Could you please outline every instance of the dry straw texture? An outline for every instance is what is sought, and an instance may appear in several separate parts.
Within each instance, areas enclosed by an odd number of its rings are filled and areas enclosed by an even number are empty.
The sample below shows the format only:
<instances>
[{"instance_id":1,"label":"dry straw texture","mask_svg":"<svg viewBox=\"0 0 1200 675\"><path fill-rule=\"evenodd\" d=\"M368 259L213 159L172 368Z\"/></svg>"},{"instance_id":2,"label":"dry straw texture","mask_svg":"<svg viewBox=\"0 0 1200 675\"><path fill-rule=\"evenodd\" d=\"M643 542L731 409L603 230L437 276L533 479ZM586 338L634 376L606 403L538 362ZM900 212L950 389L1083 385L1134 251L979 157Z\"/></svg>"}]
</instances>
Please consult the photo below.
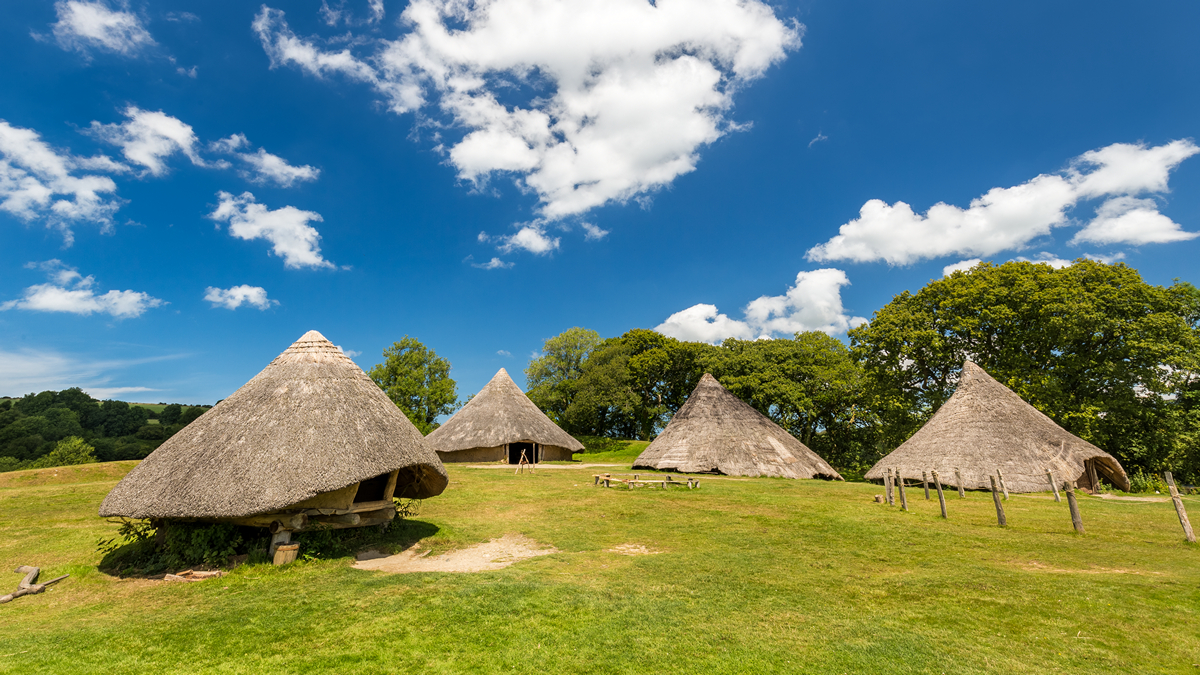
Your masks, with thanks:
<instances>
[{"instance_id":1,"label":"dry straw texture","mask_svg":"<svg viewBox=\"0 0 1200 675\"><path fill-rule=\"evenodd\" d=\"M450 452L474 448L489 448L522 441L531 441L546 446L558 446L573 452L582 451L584 446L554 423L527 397L502 367L482 390L448 421L425 438L430 447L439 452Z\"/></svg>"},{"instance_id":2,"label":"dry straw texture","mask_svg":"<svg viewBox=\"0 0 1200 675\"><path fill-rule=\"evenodd\" d=\"M964 489L991 489L990 477L1000 470L1010 492L1048 491L1050 487L1046 472L1051 469L1056 481L1075 480L1083 489L1092 487L1084 465L1085 460L1093 460L1099 474L1123 490L1129 490L1128 478L1117 460L1095 446L1069 433L972 362L966 361L956 391L928 422L907 441L876 464L865 476L866 480L883 481L887 468L898 469L906 479L919 478L922 471L937 470L943 483L956 486L955 469L960 470Z\"/></svg>"},{"instance_id":3,"label":"dry straw texture","mask_svg":"<svg viewBox=\"0 0 1200 675\"><path fill-rule=\"evenodd\" d=\"M712 375L705 373L688 399L661 434L639 456L633 467L696 473L718 472L726 475L840 479L840 475L824 460L782 428L725 389Z\"/></svg>"},{"instance_id":4,"label":"dry straw texture","mask_svg":"<svg viewBox=\"0 0 1200 675\"><path fill-rule=\"evenodd\" d=\"M272 512L321 494L399 469L396 496L421 498L439 495L447 484L447 475L440 461L405 415L355 363L316 331L309 331L245 385L177 433L139 464L105 497L99 515L141 518L230 518Z\"/></svg>"}]
</instances>

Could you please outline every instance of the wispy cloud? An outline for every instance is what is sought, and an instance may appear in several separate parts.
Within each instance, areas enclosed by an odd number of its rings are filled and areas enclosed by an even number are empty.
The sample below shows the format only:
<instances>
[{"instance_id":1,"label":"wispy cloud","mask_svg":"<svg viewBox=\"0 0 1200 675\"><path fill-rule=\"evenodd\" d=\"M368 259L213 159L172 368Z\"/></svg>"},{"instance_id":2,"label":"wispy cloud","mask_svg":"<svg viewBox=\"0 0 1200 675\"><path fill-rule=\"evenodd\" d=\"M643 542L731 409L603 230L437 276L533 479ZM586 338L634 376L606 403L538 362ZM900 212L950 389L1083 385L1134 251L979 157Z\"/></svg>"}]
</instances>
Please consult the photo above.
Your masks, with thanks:
<instances>
[{"instance_id":1,"label":"wispy cloud","mask_svg":"<svg viewBox=\"0 0 1200 675\"><path fill-rule=\"evenodd\" d=\"M191 126L161 111L147 111L131 105L123 111L128 120L122 123L102 124L96 120L92 122L89 132L100 140L118 146L128 161L143 166L150 175L162 177L167 171L166 159L177 153L183 153L196 166L211 166L200 155L197 148L198 140Z\"/></svg>"},{"instance_id":2,"label":"wispy cloud","mask_svg":"<svg viewBox=\"0 0 1200 675\"><path fill-rule=\"evenodd\" d=\"M107 314L119 319L138 317L149 309L166 304L163 300L151 296L147 293L129 290L121 291L112 290L99 295L94 288L96 284L93 276L84 277L74 268L65 265L60 261L55 259L40 263L30 263L25 267L43 269L52 281L27 287L21 299L0 303L0 311L19 309L31 311L72 313L82 315Z\"/></svg>"},{"instance_id":3,"label":"wispy cloud","mask_svg":"<svg viewBox=\"0 0 1200 675\"><path fill-rule=\"evenodd\" d=\"M134 359L98 359L69 355L50 350L25 349L11 350L0 348L0 395L16 396L48 390L60 390L78 386L94 397L103 399L129 393L156 391L161 389L126 383L129 379L120 372L138 365L166 360L182 358L187 355L180 354Z\"/></svg>"},{"instance_id":4,"label":"wispy cloud","mask_svg":"<svg viewBox=\"0 0 1200 675\"><path fill-rule=\"evenodd\" d=\"M130 56L156 45L154 40L137 15L130 11L127 1L114 4L103 1L69 0L54 3L58 21L51 25L53 35L59 46L65 50L75 50L87 57L92 50L105 51Z\"/></svg>"},{"instance_id":5,"label":"wispy cloud","mask_svg":"<svg viewBox=\"0 0 1200 675\"><path fill-rule=\"evenodd\" d=\"M496 351L497 355L508 358L512 357L512 353L506 350L501 349L501 350Z\"/></svg>"},{"instance_id":6,"label":"wispy cloud","mask_svg":"<svg viewBox=\"0 0 1200 675\"><path fill-rule=\"evenodd\" d=\"M488 262L482 263L471 263L472 267L488 270L501 269L508 269L513 267L516 263L504 261L496 257L492 257Z\"/></svg>"},{"instance_id":7,"label":"wispy cloud","mask_svg":"<svg viewBox=\"0 0 1200 675\"><path fill-rule=\"evenodd\" d=\"M820 132L818 132L817 136L810 140L807 147L810 148L817 143L823 141L828 140L827 136Z\"/></svg>"},{"instance_id":8,"label":"wispy cloud","mask_svg":"<svg viewBox=\"0 0 1200 675\"><path fill-rule=\"evenodd\" d=\"M319 176L320 170L309 165L295 166L278 156L268 152L263 147L254 152L239 152L240 148L248 147L250 143L244 134L236 134L209 144L213 151L233 154L249 168L239 172L244 178L259 184L272 183L281 187L291 187L296 183L316 180Z\"/></svg>"}]
</instances>

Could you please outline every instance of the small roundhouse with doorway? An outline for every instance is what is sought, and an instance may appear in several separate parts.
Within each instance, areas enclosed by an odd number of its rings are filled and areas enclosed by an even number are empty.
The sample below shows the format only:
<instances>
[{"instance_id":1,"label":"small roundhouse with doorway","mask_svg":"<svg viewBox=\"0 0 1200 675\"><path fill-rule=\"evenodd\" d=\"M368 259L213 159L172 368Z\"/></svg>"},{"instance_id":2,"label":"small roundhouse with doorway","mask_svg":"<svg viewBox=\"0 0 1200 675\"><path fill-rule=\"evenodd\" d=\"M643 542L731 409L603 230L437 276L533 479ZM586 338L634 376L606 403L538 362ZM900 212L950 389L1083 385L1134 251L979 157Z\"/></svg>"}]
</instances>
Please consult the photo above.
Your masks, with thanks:
<instances>
[{"instance_id":1,"label":"small roundhouse with doorway","mask_svg":"<svg viewBox=\"0 0 1200 675\"><path fill-rule=\"evenodd\" d=\"M208 521L269 528L279 542L287 541L291 532L316 527L342 528L386 523L397 515L392 498L425 498L439 495L449 483L444 466L409 419L353 361L317 331L309 331L270 363L257 376L162 444L113 488L99 508L100 516L148 519L169 526L171 521Z\"/></svg>"},{"instance_id":2,"label":"small roundhouse with doorway","mask_svg":"<svg viewBox=\"0 0 1200 675\"><path fill-rule=\"evenodd\" d=\"M483 389L443 425L433 431L425 439L443 462L505 462L518 465L523 457L527 463L570 460L574 453L583 451L583 445L548 418L525 394L502 367Z\"/></svg>"}]
</instances>

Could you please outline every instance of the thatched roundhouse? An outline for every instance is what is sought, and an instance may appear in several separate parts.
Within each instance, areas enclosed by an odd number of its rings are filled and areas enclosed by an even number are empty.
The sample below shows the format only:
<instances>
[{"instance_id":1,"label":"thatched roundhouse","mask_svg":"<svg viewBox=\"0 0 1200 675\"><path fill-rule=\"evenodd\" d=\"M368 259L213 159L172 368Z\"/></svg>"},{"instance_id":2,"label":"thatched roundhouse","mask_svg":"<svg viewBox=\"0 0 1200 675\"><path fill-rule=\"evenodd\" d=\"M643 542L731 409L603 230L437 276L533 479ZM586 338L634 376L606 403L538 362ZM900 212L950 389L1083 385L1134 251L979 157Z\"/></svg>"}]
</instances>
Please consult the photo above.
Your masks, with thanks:
<instances>
[{"instance_id":1,"label":"thatched roundhouse","mask_svg":"<svg viewBox=\"0 0 1200 675\"><path fill-rule=\"evenodd\" d=\"M166 441L128 474L107 496L100 507L100 516L230 522L271 528L272 532L300 530L318 523L336 528L384 523L395 515L392 497L425 498L441 494L449 481L444 467L406 416L355 363L317 331L308 331L249 382Z\"/></svg>"},{"instance_id":2,"label":"thatched roundhouse","mask_svg":"<svg viewBox=\"0 0 1200 675\"><path fill-rule=\"evenodd\" d=\"M647 447L634 463L634 468L678 471L685 473L719 473L727 475L803 478L843 479L835 469L791 434L725 389L712 375L706 373L683 405L660 435Z\"/></svg>"},{"instance_id":3,"label":"thatched roundhouse","mask_svg":"<svg viewBox=\"0 0 1200 675\"><path fill-rule=\"evenodd\" d=\"M505 461L511 464L519 464L523 452L527 462L570 460L573 453L582 451L584 446L549 419L518 387L502 367L486 386L449 420L425 438L444 462L488 462Z\"/></svg>"},{"instance_id":4,"label":"thatched roundhouse","mask_svg":"<svg viewBox=\"0 0 1200 675\"><path fill-rule=\"evenodd\" d=\"M922 471L937 470L942 483L957 487L956 469L961 475L963 489L991 490L991 478L999 468L1009 492L1034 492L1051 490L1046 470L1052 471L1056 481L1073 480L1082 488L1094 491L1094 480L1101 475L1122 490L1129 490L1129 479L1118 461L1106 452L1068 432L971 361L965 361L957 390L922 428L903 444L882 459L864 475L867 480L883 482L887 468L899 470L906 479L919 478Z\"/></svg>"}]
</instances>

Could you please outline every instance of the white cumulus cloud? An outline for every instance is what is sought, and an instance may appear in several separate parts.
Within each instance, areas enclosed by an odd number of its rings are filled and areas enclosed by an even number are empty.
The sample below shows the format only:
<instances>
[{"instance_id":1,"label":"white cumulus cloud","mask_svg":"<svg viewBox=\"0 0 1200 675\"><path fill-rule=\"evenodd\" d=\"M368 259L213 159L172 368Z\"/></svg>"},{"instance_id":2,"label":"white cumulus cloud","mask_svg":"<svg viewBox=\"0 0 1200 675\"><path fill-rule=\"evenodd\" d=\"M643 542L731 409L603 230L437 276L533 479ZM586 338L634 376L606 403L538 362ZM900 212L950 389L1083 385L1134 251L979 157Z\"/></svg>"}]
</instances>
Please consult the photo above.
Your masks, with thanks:
<instances>
[{"instance_id":1,"label":"white cumulus cloud","mask_svg":"<svg viewBox=\"0 0 1200 675\"><path fill-rule=\"evenodd\" d=\"M1199 237L1200 233L1184 231L1181 226L1157 211L1157 204L1151 199L1140 199L1126 196L1109 199L1098 208L1096 218L1072 238L1071 243L1121 244L1169 243L1189 240Z\"/></svg>"},{"instance_id":2,"label":"white cumulus cloud","mask_svg":"<svg viewBox=\"0 0 1200 675\"><path fill-rule=\"evenodd\" d=\"M943 276L949 276L957 271L967 271L969 270L981 262L981 259L977 258L964 260L948 265L943 268Z\"/></svg>"},{"instance_id":3,"label":"white cumulus cloud","mask_svg":"<svg viewBox=\"0 0 1200 675\"><path fill-rule=\"evenodd\" d=\"M75 50L87 55L91 49L113 52L128 56L156 44L138 16L130 11L127 1L116 5L100 0L95 1L69 0L54 3L58 21L52 25L52 32L59 46L66 50Z\"/></svg>"},{"instance_id":4,"label":"white cumulus cloud","mask_svg":"<svg viewBox=\"0 0 1200 675\"><path fill-rule=\"evenodd\" d=\"M806 258L815 261L845 260L864 262L880 260L901 265L924 259L953 255L989 256L1007 250L1017 250L1069 222L1067 212L1083 200L1110 197L1098 210L1095 220L1077 234L1073 242L1142 244L1184 240L1195 236L1160 214L1152 200L1132 199L1137 194L1167 192L1169 172L1200 150L1191 140L1179 140L1152 148L1141 144L1115 144L1080 155L1060 174L1043 174L1015 187L993 189L972 201L967 209L943 203L934 204L925 214L918 214L904 201L888 204L875 198L862 205L858 218L841 226L839 235L807 251Z\"/></svg>"},{"instance_id":5,"label":"white cumulus cloud","mask_svg":"<svg viewBox=\"0 0 1200 675\"><path fill-rule=\"evenodd\" d=\"M167 171L166 159L177 153L182 153L198 166L210 166L198 153L198 140L191 126L161 111L147 111L131 105L122 113L129 119L124 123L102 124L96 120L92 122L90 132L94 137L119 147L127 160L144 167L148 173L154 176L163 176Z\"/></svg>"},{"instance_id":6,"label":"white cumulus cloud","mask_svg":"<svg viewBox=\"0 0 1200 675\"><path fill-rule=\"evenodd\" d=\"M223 191L218 193L219 205L208 217L219 222L227 222L231 235L245 240L264 239L272 243L274 254L283 257L286 268L335 268L333 264L323 258L320 252L320 233L308 223L323 221L319 213L302 210L292 206L287 206L271 211L265 205L257 203L253 194L245 192L238 196Z\"/></svg>"},{"instance_id":7,"label":"white cumulus cloud","mask_svg":"<svg viewBox=\"0 0 1200 675\"><path fill-rule=\"evenodd\" d=\"M450 143L447 156L461 178L479 185L496 174L510 174L539 197L541 217L556 219L649 193L696 168L699 150L735 128L728 117L736 90L758 77L799 45L803 26L782 22L767 3L751 0L413 0L401 15L407 31L394 40L360 38L358 56L349 48L325 49L318 40L298 37L288 26L282 11L264 7L252 24L274 66L294 65L318 77L339 75L374 86L397 114L434 106L462 136Z\"/></svg>"},{"instance_id":8,"label":"white cumulus cloud","mask_svg":"<svg viewBox=\"0 0 1200 675\"><path fill-rule=\"evenodd\" d=\"M52 281L27 287L21 299L0 303L0 311L15 309L48 312L60 312L87 315L98 313L107 314L120 319L139 316L149 309L166 304L163 300L153 297L146 293L129 290L121 291L112 290L99 295L94 288L96 284L93 276L84 277L74 268L68 267L56 259L40 263L30 263L26 268L39 268L47 273Z\"/></svg>"},{"instance_id":9,"label":"white cumulus cloud","mask_svg":"<svg viewBox=\"0 0 1200 675\"><path fill-rule=\"evenodd\" d=\"M547 254L559 248L560 238L548 236L540 224L530 224L521 227L515 234L496 237L499 243L497 247L504 252L510 252L517 249L525 250L535 254Z\"/></svg>"},{"instance_id":10,"label":"white cumulus cloud","mask_svg":"<svg viewBox=\"0 0 1200 675\"><path fill-rule=\"evenodd\" d=\"M93 170L116 172L127 170L124 166L104 156L81 158L54 149L42 140L36 131L11 125L0 119L0 209L28 222L37 219L44 219L48 225L60 229L68 246L74 240L70 225L77 222L94 222L106 229L112 226L112 217L122 203L115 197L116 183L107 176L81 172Z\"/></svg>"},{"instance_id":11,"label":"white cumulus cloud","mask_svg":"<svg viewBox=\"0 0 1200 675\"><path fill-rule=\"evenodd\" d=\"M225 289L214 287L206 287L204 299L209 302L215 307L222 307L232 310L247 304L260 310L268 309L273 305L278 305L279 301L268 298L265 288L247 285L240 285Z\"/></svg>"},{"instance_id":12,"label":"white cumulus cloud","mask_svg":"<svg viewBox=\"0 0 1200 675\"><path fill-rule=\"evenodd\" d=\"M841 298L841 287L850 284L845 272L829 268L798 273L795 284L780 296L763 296L749 303L744 310L744 320L737 320L719 312L716 306L709 304L698 304L672 315L654 329L662 334L684 340L714 343L730 337L745 339L756 337L766 338L806 331L820 331L829 334L843 333L851 328L866 322L866 318L850 316L845 312Z\"/></svg>"}]
</instances>

